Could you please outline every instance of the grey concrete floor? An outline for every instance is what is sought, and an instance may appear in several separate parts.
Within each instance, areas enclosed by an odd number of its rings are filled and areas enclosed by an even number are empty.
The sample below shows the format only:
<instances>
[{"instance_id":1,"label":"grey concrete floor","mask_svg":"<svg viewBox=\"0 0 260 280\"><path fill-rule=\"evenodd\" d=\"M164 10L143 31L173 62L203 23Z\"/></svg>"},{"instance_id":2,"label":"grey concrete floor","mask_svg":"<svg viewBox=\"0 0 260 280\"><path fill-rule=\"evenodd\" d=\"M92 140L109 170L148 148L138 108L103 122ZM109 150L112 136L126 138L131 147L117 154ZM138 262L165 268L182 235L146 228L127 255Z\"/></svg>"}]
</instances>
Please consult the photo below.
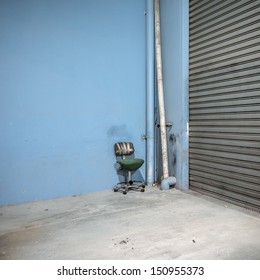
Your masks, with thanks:
<instances>
[{"instance_id":1,"label":"grey concrete floor","mask_svg":"<svg viewBox=\"0 0 260 280\"><path fill-rule=\"evenodd\" d=\"M152 186L144 192L131 192L125 195L111 191L104 191L73 197L69 197L0 207L0 259L41 259L45 260L60 259L78 260L117 259L180 259L184 260L201 259L260 259L260 218L259 214L212 199L197 194L191 191L183 192L173 189L169 191L162 191Z\"/></svg>"}]
</instances>

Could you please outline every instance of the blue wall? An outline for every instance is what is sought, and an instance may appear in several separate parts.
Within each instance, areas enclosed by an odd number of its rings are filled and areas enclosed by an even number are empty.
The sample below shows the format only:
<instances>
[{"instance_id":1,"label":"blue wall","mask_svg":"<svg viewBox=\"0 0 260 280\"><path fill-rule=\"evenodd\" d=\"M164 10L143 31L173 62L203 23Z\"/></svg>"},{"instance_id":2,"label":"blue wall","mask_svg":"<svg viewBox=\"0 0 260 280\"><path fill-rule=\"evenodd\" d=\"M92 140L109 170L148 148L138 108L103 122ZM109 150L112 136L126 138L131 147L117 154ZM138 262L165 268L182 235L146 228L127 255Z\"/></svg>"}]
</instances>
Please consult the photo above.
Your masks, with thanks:
<instances>
[{"instance_id":1,"label":"blue wall","mask_svg":"<svg viewBox=\"0 0 260 280\"><path fill-rule=\"evenodd\" d=\"M114 165L113 143L120 140L132 140L136 147L136 156L145 158L145 142L140 138L145 132L145 0L22 0L0 0L0 80L0 132L0 204L6 204L78 194L112 188L118 179ZM143 166L141 173L145 177Z\"/></svg>"}]
</instances>

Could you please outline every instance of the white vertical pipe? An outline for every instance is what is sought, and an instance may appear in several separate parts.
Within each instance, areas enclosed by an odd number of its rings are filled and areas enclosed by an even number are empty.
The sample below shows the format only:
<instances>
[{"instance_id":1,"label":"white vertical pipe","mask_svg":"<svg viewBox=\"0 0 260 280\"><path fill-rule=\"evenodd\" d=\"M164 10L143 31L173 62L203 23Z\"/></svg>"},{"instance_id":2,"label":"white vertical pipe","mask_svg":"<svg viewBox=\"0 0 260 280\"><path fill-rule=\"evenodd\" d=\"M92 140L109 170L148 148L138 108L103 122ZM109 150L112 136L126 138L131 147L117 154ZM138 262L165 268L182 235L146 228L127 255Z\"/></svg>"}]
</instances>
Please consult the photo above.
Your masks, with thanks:
<instances>
[{"instance_id":1,"label":"white vertical pipe","mask_svg":"<svg viewBox=\"0 0 260 280\"><path fill-rule=\"evenodd\" d=\"M169 177L168 160L167 143L166 124L165 117L164 94L163 84L162 61L161 43L160 20L160 5L159 0L154 0L155 18L155 38L156 60L157 73L158 95L158 100L160 120L161 147L162 153L163 176L163 179L161 183L161 190L168 190L170 186L176 184L176 177Z\"/></svg>"},{"instance_id":2,"label":"white vertical pipe","mask_svg":"<svg viewBox=\"0 0 260 280\"><path fill-rule=\"evenodd\" d=\"M164 103L164 96L163 81L162 64L161 43L160 22L160 11L159 0L155 0L155 39L156 57L157 75L158 93L158 97L160 121L161 144L162 148L162 154L163 174L163 178L167 178L169 176L168 165L167 143L166 134L165 110Z\"/></svg>"},{"instance_id":3,"label":"white vertical pipe","mask_svg":"<svg viewBox=\"0 0 260 280\"><path fill-rule=\"evenodd\" d=\"M154 182L155 159L154 136L155 132L154 131L154 84L155 80L154 73L154 16L154 9L153 0L146 0L146 42L147 46L146 47L147 51L146 60L146 92L147 90L146 99L146 135L147 139L146 152L146 166L147 170L146 174L147 178L146 181L148 186L151 186Z\"/></svg>"}]
</instances>

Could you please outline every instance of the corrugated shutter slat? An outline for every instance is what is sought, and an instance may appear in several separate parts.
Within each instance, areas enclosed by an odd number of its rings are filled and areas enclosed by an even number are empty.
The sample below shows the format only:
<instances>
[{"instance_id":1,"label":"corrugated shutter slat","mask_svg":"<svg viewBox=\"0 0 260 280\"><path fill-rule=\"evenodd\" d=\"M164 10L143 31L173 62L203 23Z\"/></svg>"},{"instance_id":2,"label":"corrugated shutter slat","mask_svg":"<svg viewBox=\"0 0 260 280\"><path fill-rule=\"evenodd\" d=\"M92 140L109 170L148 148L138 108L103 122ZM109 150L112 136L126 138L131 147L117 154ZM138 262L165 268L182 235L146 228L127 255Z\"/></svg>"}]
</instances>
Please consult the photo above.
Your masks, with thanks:
<instances>
[{"instance_id":1,"label":"corrugated shutter slat","mask_svg":"<svg viewBox=\"0 0 260 280\"><path fill-rule=\"evenodd\" d=\"M255 0L225 1L218 0L214 1L203 0L205 1L190 0L190 78L189 83L190 103L189 107L190 117L190 188L196 191L255 210L260 210L260 2Z\"/></svg>"}]
</instances>

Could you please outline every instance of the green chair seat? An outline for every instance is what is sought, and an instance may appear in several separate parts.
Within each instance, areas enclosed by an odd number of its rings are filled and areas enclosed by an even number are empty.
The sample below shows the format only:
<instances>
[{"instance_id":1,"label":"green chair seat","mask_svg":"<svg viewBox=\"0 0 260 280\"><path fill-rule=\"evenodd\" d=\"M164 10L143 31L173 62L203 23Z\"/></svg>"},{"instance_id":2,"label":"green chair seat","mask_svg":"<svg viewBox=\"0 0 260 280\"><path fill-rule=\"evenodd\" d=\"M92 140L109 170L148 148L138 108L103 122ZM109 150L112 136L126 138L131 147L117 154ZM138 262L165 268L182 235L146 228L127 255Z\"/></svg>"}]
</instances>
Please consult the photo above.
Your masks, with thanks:
<instances>
[{"instance_id":1,"label":"green chair seat","mask_svg":"<svg viewBox=\"0 0 260 280\"><path fill-rule=\"evenodd\" d=\"M135 171L143 165L144 161L143 159L135 158L130 158L132 159L127 159L117 160L117 164L118 162L122 168L129 171Z\"/></svg>"}]
</instances>

